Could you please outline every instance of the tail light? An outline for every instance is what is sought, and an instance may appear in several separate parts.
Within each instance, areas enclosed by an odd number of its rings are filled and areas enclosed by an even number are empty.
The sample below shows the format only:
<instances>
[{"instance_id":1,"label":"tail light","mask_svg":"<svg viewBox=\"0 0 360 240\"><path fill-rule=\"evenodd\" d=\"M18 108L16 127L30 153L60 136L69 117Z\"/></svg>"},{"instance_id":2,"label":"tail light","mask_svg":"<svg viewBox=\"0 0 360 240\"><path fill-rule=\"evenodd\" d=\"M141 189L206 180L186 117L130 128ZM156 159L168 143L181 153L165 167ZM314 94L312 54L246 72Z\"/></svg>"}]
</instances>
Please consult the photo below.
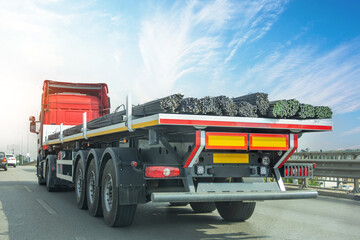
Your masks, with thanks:
<instances>
[{"instance_id":1,"label":"tail light","mask_svg":"<svg viewBox=\"0 0 360 240\"><path fill-rule=\"evenodd\" d=\"M5 158L3 158L2 162L6 162L8 160Z\"/></svg>"},{"instance_id":2,"label":"tail light","mask_svg":"<svg viewBox=\"0 0 360 240\"><path fill-rule=\"evenodd\" d=\"M179 176L180 172L179 168L174 167L160 166L150 166L145 169L145 176L148 178L169 178Z\"/></svg>"}]
</instances>

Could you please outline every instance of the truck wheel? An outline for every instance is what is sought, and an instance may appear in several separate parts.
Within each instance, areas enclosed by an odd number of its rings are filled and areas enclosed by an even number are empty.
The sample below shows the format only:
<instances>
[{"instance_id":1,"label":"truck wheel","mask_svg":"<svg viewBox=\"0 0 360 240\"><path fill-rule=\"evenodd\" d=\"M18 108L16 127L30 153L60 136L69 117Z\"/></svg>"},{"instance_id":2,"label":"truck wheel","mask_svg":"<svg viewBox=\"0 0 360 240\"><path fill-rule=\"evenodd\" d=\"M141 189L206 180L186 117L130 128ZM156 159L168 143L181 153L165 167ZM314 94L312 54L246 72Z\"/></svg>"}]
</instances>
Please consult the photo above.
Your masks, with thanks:
<instances>
[{"instance_id":1,"label":"truck wheel","mask_svg":"<svg viewBox=\"0 0 360 240\"><path fill-rule=\"evenodd\" d=\"M80 160L77 165L76 169L75 180L75 192L76 200L78 208L82 209L86 209L87 208L86 193L86 189L85 178L84 173L85 173L83 165L81 160Z\"/></svg>"},{"instance_id":2,"label":"truck wheel","mask_svg":"<svg viewBox=\"0 0 360 240\"><path fill-rule=\"evenodd\" d=\"M136 204L128 205L119 205L118 189L116 186L116 180L115 167L111 159L106 163L106 165L103 173L102 182L102 206L104 217L106 224L112 227L117 227L121 226L122 227L131 225L134 219L135 214L137 205Z\"/></svg>"},{"instance_id":3,"label":"truck wheel","mask_svg":"<svg viewBox=\"0 0 360 240\"><path fill-rule=\"evenodd\" d=\"M38 184L41 185L45 185L46 183L44 179L38 176Z\"/></svg>"},{"instance_id":4,"label":"truck wheel","mask_svg":"<svg viewBox=\"0 0 360 240\"><path fill-rule=\"evenodd\" d=\"M190 205L194 212L199 213L209 213L213 212L216 208L216 207L215 203L211 202L191 202Z\"/></svg>"},{"instance_id":5,"label":"truck wheel","mask_svg":"<svg viewBox=\"0 0 360 240\"><path fill-rule=\"evenodd\" d=\"M100 194L101 193L100 188L101 187L96 187L96 184L98 176L96 175L95 160L92 160L89 165L87 172L86 187L87 197L86 197L88 209L91 216L98 217L102 216L102 210Z\"/></svg>"},{"instance_id":6,"label":"truck wheel","mask_svg":"<svg viewBox=\"0 0 360 240\"><path fill-rule=\"evenodd\" d=\"M50 183L52 179L50 178L52 178L50 172L50 165L48 162L46 165L46 174L45 174L46 187L48 191L48 192L52 192L55 191L55 187L50 185L52 184Z\"/></svg>"},{"instance_id":7,"label":"truck wheel","mask_svg":"<svg viewBox=\"0 0 360 240\"><path fill-rule=\"evenodd\" d=\"M229 221L244 221L250 218L252 215L254 211L256 204L255 202L246 202L246 203L239 201L235 202L217 202L216 205L218 211L220 215L224 220Z\"/></svg>"},{"instance_id":8,"label":"truck wheel","mask_svg":"<svg viewBox=\"0 0 360 240\"><path fill-rule=\"evenodd\" d=\"M36 167L37 171L38 183L40 185L45 185L46 182L44 178L40 176L43 174L41 174L42 170L40 160L41 162L41 158L39 154L37 158L37 163Z\"/></svg>"}]
</instances>

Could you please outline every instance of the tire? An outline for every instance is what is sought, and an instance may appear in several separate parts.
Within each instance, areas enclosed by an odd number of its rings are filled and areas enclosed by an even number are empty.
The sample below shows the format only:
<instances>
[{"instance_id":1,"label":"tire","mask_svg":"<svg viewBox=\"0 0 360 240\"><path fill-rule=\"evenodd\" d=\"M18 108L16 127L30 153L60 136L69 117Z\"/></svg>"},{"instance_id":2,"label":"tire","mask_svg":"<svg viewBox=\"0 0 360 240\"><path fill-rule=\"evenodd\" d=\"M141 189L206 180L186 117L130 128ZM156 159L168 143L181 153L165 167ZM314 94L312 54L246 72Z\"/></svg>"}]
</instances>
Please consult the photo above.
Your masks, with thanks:
<instances>
[{"instance_id":1,"label":"tire","mask_svg":"<svg viewBox=\"0 0 360 240\"><path fill-rule=\"evenodd\" d=\"M115 167L112 160L110 158L105 166L102 178L102 207L103 211L104 219L107 225L113 227L121 227L130 226L133 222L136 210L137 204L127 205L119 205L118 189L116 186L116 180Z\"/></svg>"},{"instance_id":2,"label":"tire","mask_svg":"<svg viewBox=\"0 0 360 240\"><path fill-rule=\"evenodd\" d=\"M46 183L44 179L38 176L38 184L41 185L45 185Z\"/></svg>"},{"instance_id":3,"label":"tire","mask_svg":"<svg viewBox=\"0 0 360 240\"><path fill-rule=\"evenodd\" d=\"M209 213L213 212L216 208L216 207L215 203L211 202L191 202L190 205L194 212L199 213Z\"/></svg>"},{"instance_id":4,"label":"tire","mask_svg":"<svg viewBox=\"0 0 360 240\"><path fill-rule=\"evenodd\" d=\"M50 165L47 161L46 166L46 173L45 175L46 187L48 191L49 192L53 192L55 191L55 187L53 185L52 187L50 183L51 181L51 177L52 179L50 172Z\"/></svg>"},{"instance_id":5,"label":"tire","mask_svg":"<svg viewBox=\"0 0 360 240\"><path fill-rule=\"evenodd\" d=\"M7 165L5 165L4 170L5 171L9 170L7 169Z\"/></svg>"},{"instance_id":6,"label":"tire","mask_svg":"<svg viewBox=\"0 0 360 240\"><path fill-rule=\"evenodd\" d=\"M16 168L16 164L12 167Z\"/></svg>"},{"instance_id":7,"label":"tire","mask_svg":"<svg viewBox=\"0 0 360 240\"><path fill-rule=\"evenodd\" d=\"M169 206L186 206L190 203L175 202L171 202L170 201Z\"/></svg>"},{"instance_id":8,"label":"tire","mask_svg":"<svg viewBox=\"0 0 360 240\"><path fill-rule=\"evenodd\" d=\"M78 208L81 209L87 209L86 190L86 185L85 172L81 158L78 163L76 168L75 179L75 196Z\"/></svg>"},{"instance_id":9,"label":"tire","mask_svg":"<svg viewBox=\"0 0 360 240\"><path fill-rule=\"evenodd\" d=\"M255 210L256 202L248 202L244 203L244 202L239 201L237 202L217 202L216 205L218 211L220 215L224 220L228 221L232 221L236 222L240 221L244 221L250 218Z\"/></svg>"},{"instance_id":10,"label":"tire","mask_svg":"<svg viewBox=\"0 0 360 240\"><path fill-rule=\"evenodd\" d=\"M37 160L36 171L37 169L38 184L41 185L45 185L46 183L45 179L42 177L40 176L43 174L40 174L42 170L40 167L41 165L40 160L41 162L41 158L40 156L42 155L38 155Z\"/></svg>"},{"instance_id":11,"label":"tire","mask_svg":"<svg viewBox=\"0 0 360 240\"><path fill-rule=\"evenodd\" d=\"M101 196L101 192L100 187L96 187L96 184L98 177L96 173L95 162L95 160L92 160L89 165L87 172L86 187L86 197L88 209L91 216L98 217L102 216Z\"/></svg>"}]
</instances>

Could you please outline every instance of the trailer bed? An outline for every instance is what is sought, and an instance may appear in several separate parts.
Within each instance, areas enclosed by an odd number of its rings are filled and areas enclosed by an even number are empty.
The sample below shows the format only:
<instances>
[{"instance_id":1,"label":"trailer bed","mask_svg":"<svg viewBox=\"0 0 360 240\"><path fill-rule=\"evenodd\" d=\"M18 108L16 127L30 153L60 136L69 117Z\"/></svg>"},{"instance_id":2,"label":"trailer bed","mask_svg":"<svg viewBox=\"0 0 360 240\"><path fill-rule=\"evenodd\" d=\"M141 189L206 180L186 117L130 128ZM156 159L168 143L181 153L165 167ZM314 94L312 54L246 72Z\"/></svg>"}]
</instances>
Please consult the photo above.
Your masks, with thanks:
<instances>
[{"instance_id":1,"label":"trailer bed","mask_svg":"<svg viewBox=\"0 0 360 240\"><path fill-rule=\"evenodd\" d=\"M78 133L63 137L62 132L50 135L46 143L47 145L51 145L85 139L117 133L128 132L130 128L134 130L152 127L162 127L162 129L170 127L189 127L197 129L214 128L221 128L254 129L269 130L279 132L291 132L298 133L307 132L332 131L332 121L328 119L309 119L305 120L289 119L256 118L237 117L202 115L172 114L161 113L153 115L134 119L133 118L131 126L127 126L125 122L118 123L95 129L86 130L86 123L72 128L82 129ZM85 126L81 128L78 126Z\"/></svg>"}]
</instances>

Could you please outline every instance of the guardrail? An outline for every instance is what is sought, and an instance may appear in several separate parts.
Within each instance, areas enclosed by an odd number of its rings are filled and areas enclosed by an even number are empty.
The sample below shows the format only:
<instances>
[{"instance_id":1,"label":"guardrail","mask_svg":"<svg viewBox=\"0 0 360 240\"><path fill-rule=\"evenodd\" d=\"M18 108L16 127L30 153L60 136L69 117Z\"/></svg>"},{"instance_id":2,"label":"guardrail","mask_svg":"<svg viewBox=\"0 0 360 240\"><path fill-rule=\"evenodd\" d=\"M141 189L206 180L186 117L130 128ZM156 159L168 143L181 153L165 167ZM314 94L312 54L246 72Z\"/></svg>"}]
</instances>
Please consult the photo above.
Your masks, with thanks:
<instances>
[{"instance_id":1,"label":"guardrail","mask_svg":"<svg viewBox=\"0 0 360 240\"><path fill-rule=\"evenodd\" d=\"M360 160L328 160L306 159L297 160L295 159L289 159L287 163L295 163L299 164L308 163L315 163L316 165L313 172L313 176L318 177L322 177L345 178L349 178L354 179L354 188L353 192L359 193L359 188L360 166Z\"/></svg>"}]
</instances>

